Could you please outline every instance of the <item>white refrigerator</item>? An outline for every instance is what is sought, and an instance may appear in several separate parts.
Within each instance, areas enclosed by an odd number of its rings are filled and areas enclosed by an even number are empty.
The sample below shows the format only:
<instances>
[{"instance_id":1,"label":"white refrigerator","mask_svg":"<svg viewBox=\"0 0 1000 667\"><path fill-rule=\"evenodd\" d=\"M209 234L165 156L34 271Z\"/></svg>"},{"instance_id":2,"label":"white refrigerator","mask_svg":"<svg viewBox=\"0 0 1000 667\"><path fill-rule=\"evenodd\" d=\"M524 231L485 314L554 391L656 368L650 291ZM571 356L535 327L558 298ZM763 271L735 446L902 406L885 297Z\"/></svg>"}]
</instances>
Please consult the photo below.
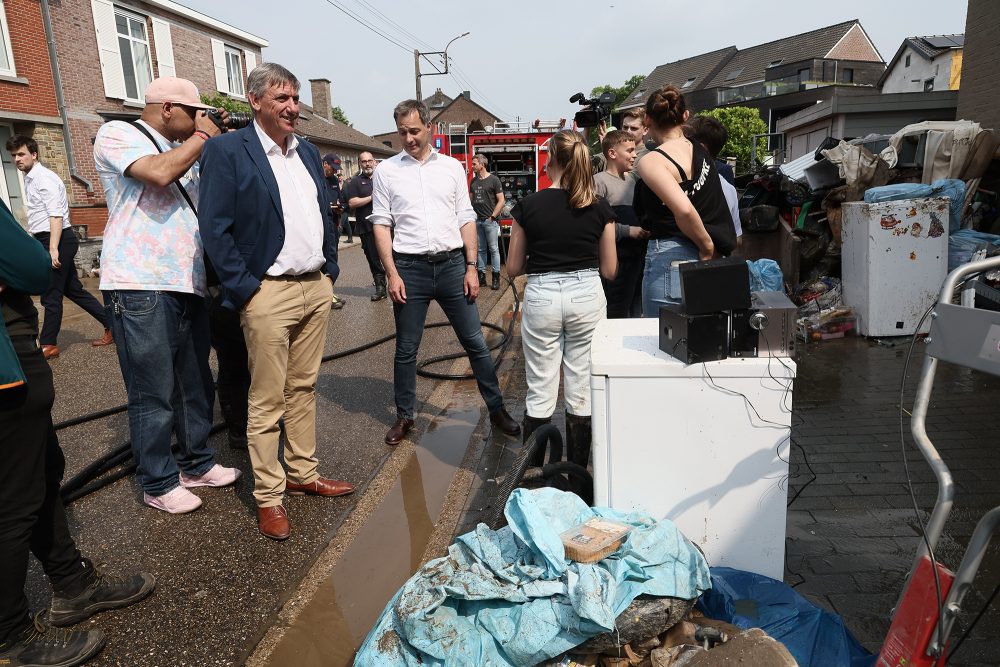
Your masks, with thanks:
<instances>
[{"instance_id":1,"label":"white refrigerator","mask_svg":"<svg viewBox=\"0 0 1000 667\"><path fill-rule=\"evenodd\" d=\"M844 303L856 310L858 334L868 336L894 336L913 335L922 316L935 301L947 274L948 252L949 198L925 198L875 203L846 203L842 205L842 291ZM929 331L930 317L924 320L921 333Z\"/></svg>"},{"instance_id":2,"label":"white refrigerator","mask_svg":"<svg viewBox=\"0 0 1000 667\"><path fill-rule=\"evenodd\" d=\"M658 349L658 319L620 319L603 321L595 332L591 356L595 504L625 511L641 510L658 519L669 518L688 538L702 548L711 566L729 566L783 580L788 468L793 382L797 366L788 358L735 358L688 366Z\"/></svg>"}]
</instances>

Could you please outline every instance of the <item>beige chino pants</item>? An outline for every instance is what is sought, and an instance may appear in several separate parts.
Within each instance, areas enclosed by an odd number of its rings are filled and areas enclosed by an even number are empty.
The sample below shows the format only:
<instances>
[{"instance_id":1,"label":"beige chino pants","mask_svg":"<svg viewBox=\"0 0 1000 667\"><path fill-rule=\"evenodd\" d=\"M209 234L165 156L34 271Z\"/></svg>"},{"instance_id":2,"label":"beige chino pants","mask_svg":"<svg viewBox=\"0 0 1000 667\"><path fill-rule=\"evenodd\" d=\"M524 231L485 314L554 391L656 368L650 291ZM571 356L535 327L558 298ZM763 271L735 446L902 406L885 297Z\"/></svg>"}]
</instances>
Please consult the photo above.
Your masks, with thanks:
<instances>
[{"instance_id":1,"label":"beige chino pants","mask_svg":"<svg viewBox=\"0 0 1000 667\"><path fill-rule=\"evenodd\" d=\"M325 344L333 293L332 283L326 275L317 272L301 276L265 277L259 290L240 314L248 350L249 368L251 375L247 432L249 451L255 479L254 496L259 507L281 505L287 477L278 457L280 429L278 423L283 416L286 440L284 456L289 478L296 483L309 484L318 477L316 456L316 409L315 388Z\"/></svg>"}]
</instances>

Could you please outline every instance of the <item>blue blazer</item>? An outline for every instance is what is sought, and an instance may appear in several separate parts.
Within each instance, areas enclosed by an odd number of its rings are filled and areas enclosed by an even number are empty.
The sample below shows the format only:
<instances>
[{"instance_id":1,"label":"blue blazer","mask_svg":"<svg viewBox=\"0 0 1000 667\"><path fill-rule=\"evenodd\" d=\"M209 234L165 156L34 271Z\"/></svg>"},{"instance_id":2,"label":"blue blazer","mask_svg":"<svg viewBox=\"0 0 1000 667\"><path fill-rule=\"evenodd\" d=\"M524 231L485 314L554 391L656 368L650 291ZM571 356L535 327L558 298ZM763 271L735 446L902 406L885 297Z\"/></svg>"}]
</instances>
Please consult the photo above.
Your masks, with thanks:
<instances>
[{"instance_id":1,"label":"blue blazer","mask_svg":"<svg viewBox=\"0 0 1000 667\"><path fill-rule=\"evenodd\" d=\"M226 133L205 143L201 158L198 211L199 227L206 255L219 278L224 292L222 306L238 311L258 288L268 268L272 266L284 244L284 220L278 186L260 140L252 124L243 129ZM339 276L335 223L330 216L327 188L319 151L312 144L299 137L298 154L315 183L319 208L324 226L323 253L326 261L322 271L334 280Z\"/></svg>"}]
</instances>

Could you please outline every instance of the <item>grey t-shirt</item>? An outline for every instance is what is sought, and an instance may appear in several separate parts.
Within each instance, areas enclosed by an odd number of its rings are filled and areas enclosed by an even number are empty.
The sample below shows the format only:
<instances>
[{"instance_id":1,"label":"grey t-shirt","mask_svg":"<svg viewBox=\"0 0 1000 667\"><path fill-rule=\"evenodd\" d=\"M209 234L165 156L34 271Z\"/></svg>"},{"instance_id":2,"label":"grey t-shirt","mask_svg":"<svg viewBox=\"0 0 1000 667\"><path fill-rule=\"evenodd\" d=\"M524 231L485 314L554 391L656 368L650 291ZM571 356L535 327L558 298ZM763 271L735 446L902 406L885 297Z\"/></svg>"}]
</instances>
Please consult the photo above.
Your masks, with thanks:
<instances>
[{"instance_id":1,"label":"grey t-shirt","mask_svg":"<svg viewBox=\"0 0 1000 667\"><path fill-rule=\"evenodd\" d=\"M472 181L470 185L471 202L476 215L478 219L488 218L492 215L497 203L497 195L502 192L502 185L498 177L493 174L489 174L485 179L480 179L477 175Z\"/></svg>"},{"instance_id":2,"label":"grey t-shirt","mask_svg":"<svg viewBox=\"0 0 1000 667\"><path fill-rule=\"evenodd\" d=\"M612 207L621 205L632 206L635 183L627 174L624 178L615 176L606 171L594 175L594 184L596 194L605 198Z\"/></svg>"}]
</instances>

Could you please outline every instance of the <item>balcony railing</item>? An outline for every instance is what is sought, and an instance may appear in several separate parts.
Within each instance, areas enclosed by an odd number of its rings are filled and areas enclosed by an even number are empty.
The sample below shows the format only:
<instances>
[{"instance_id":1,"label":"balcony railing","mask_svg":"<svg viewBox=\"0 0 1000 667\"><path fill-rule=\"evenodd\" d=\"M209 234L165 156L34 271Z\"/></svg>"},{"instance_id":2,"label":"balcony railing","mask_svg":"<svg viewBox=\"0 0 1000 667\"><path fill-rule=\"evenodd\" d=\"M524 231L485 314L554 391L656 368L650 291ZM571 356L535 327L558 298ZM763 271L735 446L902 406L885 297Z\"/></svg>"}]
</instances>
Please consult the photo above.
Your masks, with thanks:
<instances>
[{"instance_id":1,"label":"balcony railing","mask_svg":"<svg viewBox=\"0 0 1000 667\"><path fill-rule=\"evenodd\" d=\"M791 76L783 78L748 84L741 86L718 90L718 104L722 105L802 91L833 85L856 85L849 83L831 81L809 80L800 80L798 76Z\"/></svg>"}]
</instances>

